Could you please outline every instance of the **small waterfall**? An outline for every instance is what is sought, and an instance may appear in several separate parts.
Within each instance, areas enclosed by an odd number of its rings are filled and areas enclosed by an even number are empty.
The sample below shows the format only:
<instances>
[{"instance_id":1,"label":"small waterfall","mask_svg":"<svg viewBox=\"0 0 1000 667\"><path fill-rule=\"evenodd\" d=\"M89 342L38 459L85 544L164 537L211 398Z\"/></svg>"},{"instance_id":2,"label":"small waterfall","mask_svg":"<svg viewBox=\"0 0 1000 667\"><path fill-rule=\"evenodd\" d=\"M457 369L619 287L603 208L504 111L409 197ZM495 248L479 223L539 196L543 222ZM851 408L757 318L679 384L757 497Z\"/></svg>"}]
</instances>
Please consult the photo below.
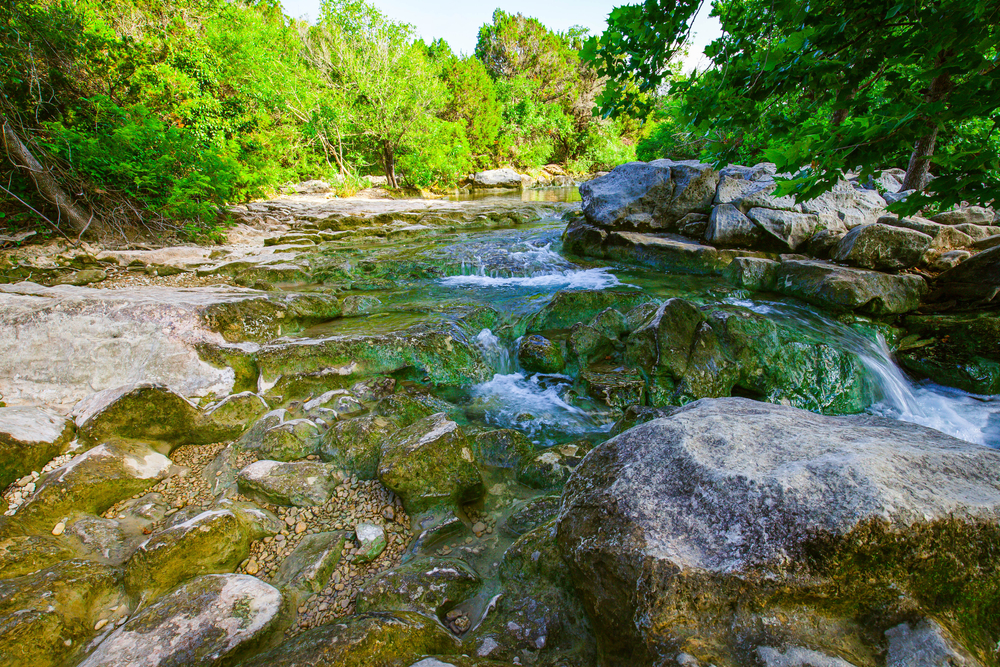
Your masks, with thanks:
<instances>
[{"instance_id":1,"label":"small waterfall","mask_svg":"<svg viewBox=\"0 0 1000 667\"><path fill-rule=\"evenodd\" d=\"M484 358L494 372L500 374L509 374L515 372L516 366L508 350L490 329L483 329L476 337L476 341L475 345L481 350Z\"/></svg>"},{"instance_id":2,"label":"small waterfall","mask_svg":"<svg viewBox=\"0 0 1000 667\"><path fill-rule=\"evenodd\" d=\"M874 403L867 411L872 414L923 425L964 440L1000 448L1000 396L979 396L957 389L941 386L929 381L913 382L894 361L883 337L879 334L873 339L844 324L825 318L810 310L787 304L772 304L742 302L738 304L779 319L810 334L817 340L856 355L868 371L870 390Z\"/></svg>"},{"instance_id":3,"label":"small waterfall","mask_svg":"<svg viewBox=\"0 0 1000 667\"><path fill-rule=\"evenodd\" d=\"M622 284L607 268L582 269L565 259L551 248L551 243L537 244L529 242L520 242L508 247L493 245L482 245L466 249L468 255L462 257L459 266L459 274L441 278L440 284L453 287L482 288L578 289L602 289Z\"/></svg>"}]
</instances>

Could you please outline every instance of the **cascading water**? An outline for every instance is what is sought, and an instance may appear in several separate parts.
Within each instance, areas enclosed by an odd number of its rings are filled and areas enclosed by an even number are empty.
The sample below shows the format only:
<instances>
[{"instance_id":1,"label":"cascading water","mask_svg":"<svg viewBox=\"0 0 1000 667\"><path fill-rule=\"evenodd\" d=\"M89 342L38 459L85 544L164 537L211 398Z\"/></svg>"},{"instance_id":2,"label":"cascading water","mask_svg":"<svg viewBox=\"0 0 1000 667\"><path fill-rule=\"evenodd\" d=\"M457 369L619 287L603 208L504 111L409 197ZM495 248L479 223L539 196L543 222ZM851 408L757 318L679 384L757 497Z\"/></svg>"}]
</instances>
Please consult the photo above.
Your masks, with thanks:
<instances>
[{"instance_id":1,"label":"cascading water","mask_svg":"<svg viewBox=\"0 0 1000 667\"><path fill-rule=\"evenodd\" d=\"M452 287L556 289L602 289L622 284L607 268L583 269L569 262L551 248L551 243L536 245L532 241L514 245L514 249L493 247L476 249L479 253L461 260L461 274L444 278L440 281L442 285Z\"/></svg>"},{"instance_id":2,"label":"cascading water","mask_svg":"<svg viewBox=\"0 0 1000 667\"><path fill-rule=\"evenodd\" d=\"M732 304L743 306L762 314L766 314L812 334L818 340L856 355L869 373L868 379L874 403L867 411L872 414L923 425L964 440L985 445L1000 446L1000 397L975 395L927 381L917 382L910 380L894 361L883 337L877 333L873 339L848 326L821 316L812 311L785 303L772 303L729 300Z\"/></svg>"}]
</instances>

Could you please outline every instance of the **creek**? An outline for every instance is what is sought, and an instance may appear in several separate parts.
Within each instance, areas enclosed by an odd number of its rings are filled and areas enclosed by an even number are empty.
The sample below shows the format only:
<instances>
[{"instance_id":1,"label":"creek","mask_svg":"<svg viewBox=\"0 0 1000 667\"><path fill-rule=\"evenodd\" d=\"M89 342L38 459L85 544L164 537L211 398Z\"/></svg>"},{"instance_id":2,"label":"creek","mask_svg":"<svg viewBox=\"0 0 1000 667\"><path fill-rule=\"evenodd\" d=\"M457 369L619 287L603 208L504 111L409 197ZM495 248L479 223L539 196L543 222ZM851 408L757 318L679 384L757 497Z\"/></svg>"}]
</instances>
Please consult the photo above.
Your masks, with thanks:
<instances>
[{"instance_id":1,"label":"creek","mask_svg":"<svg viewBox=\"0 0 1000 667\"><path fill-rule=\"evenodd\" d=\"M1000 447L1000 396L980 396L908 377L893 360L882 334L872 335L878 327L861 330L793 299L736 289L720 278L668 275L603 261L571 259L562 254L560 238L565 222L551 212L540 221L523 226L378 242L378 252L439 267L443 275L425 277L393 289L357 291L356 297L372 304L366 314L338 320L303 332L310 337L396 331L415 324L454 321L476 307L487 306L500 311L510 323L538 311L559 291L610 289L643 292L656 302L678 296L702 305L736 305L764 315L800 332L804 337L850 353L862 363L871 404L867 412L927 426L971 442ZM617 416L613 410L573 391L573 379L566 375L527 373L516 362L516 340L486 328L459 332L481 349L495 374L491 380L462 391L452 390L445 398L462 406L471 420L493 428L517 428L541 446L585 438L596 442L606 438ZM573 201L576 189L553 189L533 194L538 201ZM484 200L511 201L511 196L490 196Z\"/></svg>"}]
</instances>

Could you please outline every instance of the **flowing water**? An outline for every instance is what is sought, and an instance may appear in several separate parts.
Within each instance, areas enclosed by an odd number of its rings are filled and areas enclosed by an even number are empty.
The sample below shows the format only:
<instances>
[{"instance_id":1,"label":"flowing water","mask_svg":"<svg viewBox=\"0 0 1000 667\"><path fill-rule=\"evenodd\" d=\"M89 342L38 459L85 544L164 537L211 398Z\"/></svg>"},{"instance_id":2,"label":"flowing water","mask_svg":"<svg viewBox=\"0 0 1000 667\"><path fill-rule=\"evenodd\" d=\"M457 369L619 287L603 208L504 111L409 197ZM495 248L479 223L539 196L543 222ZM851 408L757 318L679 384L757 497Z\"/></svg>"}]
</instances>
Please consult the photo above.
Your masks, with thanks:
<instances>
[{"instance_id":1,"label":"flowing water","mask_svg":"<svg viewBox=\"0 0 1000 667\"><path fill-rule=\"evenodd\" d=\"M610 288L644 291L653 301L679 296L701 303L738 305L769 316L835 348L853 353L865 365L870 393L876 400L868 412L926 426L972 442L1000 447L1000 396L977 396L926 381L914 382L896 365L882 339L823 316L793 300L776 299L773 295L748 295L715 278L663 275L607 263L572 261L562 255L559 237L566 223L554 218L510 229L456 233L406 246L414 257L441 267L443 274L390 290L364 293L379 300L376 312L365 317L342 319L306 334L325 335L398 330L414 323L448 320L478 305L488 305L509 315L512 320L538 310L559 290L596 290ZM609 410L573 393L571 377L525 373L493 330L464 332L480 348L496 373L491 380L447 398L463 405L470 417L490 426L520 429L541 446L581 438L604 439L616 416Z\"/></svg>"}]
</instances>

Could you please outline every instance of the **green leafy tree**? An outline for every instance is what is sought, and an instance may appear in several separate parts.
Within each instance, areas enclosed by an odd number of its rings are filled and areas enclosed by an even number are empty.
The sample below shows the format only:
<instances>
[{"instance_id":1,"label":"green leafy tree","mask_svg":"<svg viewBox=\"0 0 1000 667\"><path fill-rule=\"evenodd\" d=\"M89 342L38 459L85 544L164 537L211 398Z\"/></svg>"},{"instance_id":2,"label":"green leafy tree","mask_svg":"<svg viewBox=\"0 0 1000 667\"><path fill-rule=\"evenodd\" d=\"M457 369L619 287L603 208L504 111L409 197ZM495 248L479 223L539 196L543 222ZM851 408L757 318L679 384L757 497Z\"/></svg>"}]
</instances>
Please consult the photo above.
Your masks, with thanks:
<instances>
[{"instance_id":1,"label":"green leafy tree","mask_svg":"<svg viewBox=\"0 0 1000 667\"><path fill-rule=\"evenodd\" d=\"M997 49L1000 4L985 0L878 0L861 4L836 0L820 3L802 3L791 0L719 0L712 9L722 22L724 35L705 50L716 66L672 87L684 97L684 116L709 139L708 154L722 162L739 154L748 131L760 125L762 115L773 128L772 140L763 153L783 169L799 170L796 177L783 184L783 191L809 197L832 187L842 173L861 165L867 172L887 164L908 164L904 187L922 189L929 171L937 175L931 195L911 197L897 208L909 212L932 203L944 208L964 200L988 203L1000 196L1000 165L989 128L995 127L1000 106L1000 72ZM641 5L622 6L611 13L608 32L588 44L585 54L610 81L599 101L606 113L640 109L663 82L668 60L686 36L699 0L648 0ZM940 139L947 139L948 151L934 152Z\"/></svg>"},{"instance_id":2,"label":"green leafy tree","mask_svg":"<svg viewBox=\"0 0 1000 667\"><path fill-rule=\"evenodd\" d=\"M498 101L494 84L482 62L474 57L451 57L442 65L442 77L448 89L449 99L442 113L444 120L463 123L471 152L484 164L494 152L497 138L502 120L501 107Z\"/></svg>"}]
</instances>

